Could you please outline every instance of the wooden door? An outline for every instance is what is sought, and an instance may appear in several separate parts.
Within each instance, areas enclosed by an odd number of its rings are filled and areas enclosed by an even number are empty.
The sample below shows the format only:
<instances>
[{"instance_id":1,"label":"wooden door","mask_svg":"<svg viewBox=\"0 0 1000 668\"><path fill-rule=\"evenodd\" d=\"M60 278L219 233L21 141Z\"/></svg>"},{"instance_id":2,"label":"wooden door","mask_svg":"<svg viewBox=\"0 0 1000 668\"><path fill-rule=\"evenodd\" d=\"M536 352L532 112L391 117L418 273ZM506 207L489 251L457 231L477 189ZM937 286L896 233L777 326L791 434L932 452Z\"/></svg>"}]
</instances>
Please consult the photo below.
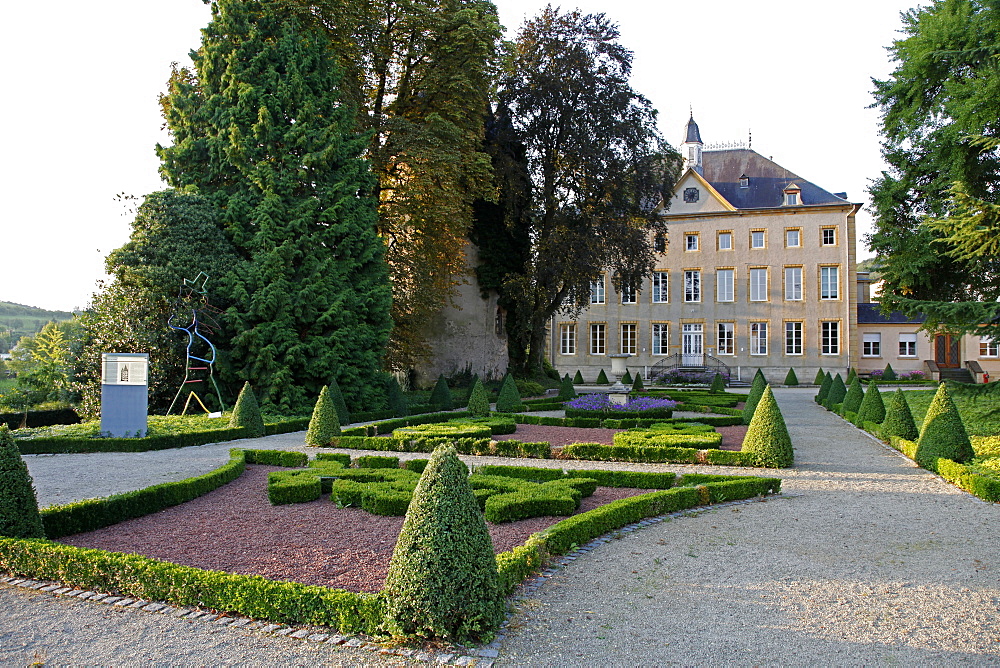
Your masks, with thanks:
<instances>
[{"instance_id":1,"label":"wooden door","mask_svg":"<svg viewBox=\"0 0 1000 668\"><path fill-rule=\"evenodd\" d=\"M960 366L960 337L947 334L940 334L935 336L935 361L940 368L956 368Z\"/></svg>"}]
</instances>

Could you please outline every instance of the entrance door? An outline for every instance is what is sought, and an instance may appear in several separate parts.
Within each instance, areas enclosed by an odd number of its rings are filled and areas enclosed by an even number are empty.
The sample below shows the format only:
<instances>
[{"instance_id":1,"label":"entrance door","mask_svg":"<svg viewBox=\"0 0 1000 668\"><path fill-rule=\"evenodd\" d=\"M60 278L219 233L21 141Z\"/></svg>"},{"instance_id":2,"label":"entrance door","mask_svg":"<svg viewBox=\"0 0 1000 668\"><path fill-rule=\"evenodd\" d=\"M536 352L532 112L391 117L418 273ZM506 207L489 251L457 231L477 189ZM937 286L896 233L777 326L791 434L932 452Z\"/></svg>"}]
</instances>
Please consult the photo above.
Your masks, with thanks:
<instances>
[{"instance_id":1,"label":"entrance door","mask_svg":"<svg viewBox=\"0 0 1000 668\"><path fill-rule=\"evenodd\" d=\"M703 324L682 324L682 365L688 367L699 367L704 366L703 341Z\"/></svg>"},{"instance_id":2,"label":"entrance door","mask_svg":"<svg viewBox=\"0 0 1000 668\"><path fill-rule=\"evenodd\" d=\"M947 334L943 334L935 336L935 361L940 368L956 368L960 366L960 337Z\"/></svg>"}]
</instances>

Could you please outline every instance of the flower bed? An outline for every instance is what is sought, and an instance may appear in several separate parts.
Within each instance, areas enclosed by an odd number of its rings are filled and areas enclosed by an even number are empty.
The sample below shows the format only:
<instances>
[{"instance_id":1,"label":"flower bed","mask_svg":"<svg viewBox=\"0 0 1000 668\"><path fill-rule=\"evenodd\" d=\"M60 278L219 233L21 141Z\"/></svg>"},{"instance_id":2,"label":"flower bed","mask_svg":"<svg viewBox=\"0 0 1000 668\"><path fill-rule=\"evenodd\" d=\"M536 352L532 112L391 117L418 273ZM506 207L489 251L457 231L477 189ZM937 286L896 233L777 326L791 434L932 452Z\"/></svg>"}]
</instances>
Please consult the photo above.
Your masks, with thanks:
<instances>
[{"instance_id":1,"label":"flower bed","mask_svg":"<svg viewBox=\"0 0 1000 668\"><path fill-rule=\"evenodd\" d=\"M616 404L611 402L608 394L602 393L595 393L581 396L569 401L564 404L567 417L591 417L595 418L610 417L671 418L673 411L680 403L667 398L644 396L633 398L623 404Z\"/></svg>"}]
</instances>

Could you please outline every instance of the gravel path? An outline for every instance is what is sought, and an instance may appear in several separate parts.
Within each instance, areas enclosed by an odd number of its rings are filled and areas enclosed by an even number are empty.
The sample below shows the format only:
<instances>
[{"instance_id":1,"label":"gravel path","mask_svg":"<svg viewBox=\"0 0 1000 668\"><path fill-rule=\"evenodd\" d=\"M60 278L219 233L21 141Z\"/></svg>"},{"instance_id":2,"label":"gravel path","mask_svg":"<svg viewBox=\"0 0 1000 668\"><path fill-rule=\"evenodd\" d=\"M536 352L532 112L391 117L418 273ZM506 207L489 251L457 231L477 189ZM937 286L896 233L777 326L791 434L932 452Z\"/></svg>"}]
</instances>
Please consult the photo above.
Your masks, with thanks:
<instances>
[{"instance_id":1,"label":"gravel path","mask_svg":"<svg viewBox=\"0 0 1000 668\"><path fill-rule=\"evenodd\" d=\"M999 509L967 495L905 460L812 402L815 388L775 390L796 446L797 468L775 473L784 478L784 497L697 512L635 532L580 556L519 604L501 645L497 665L839 665L942 664L1000 665ZM244 665L399 665L405 660L364 650L277 637L253 631L61 598L0 583L0 662L6 665L44 661L60 664L146 663ZM72 455L27 457L43 505L122 491L208 471L226 460L231 445L304 450L301 434L140 455ZM639 469L633 465L538 461L536 465ZM657 469L755 473L748 469L666 466ZM469 462L504 461L494 458L466 458Z\"/></svg>"}]
</instances>

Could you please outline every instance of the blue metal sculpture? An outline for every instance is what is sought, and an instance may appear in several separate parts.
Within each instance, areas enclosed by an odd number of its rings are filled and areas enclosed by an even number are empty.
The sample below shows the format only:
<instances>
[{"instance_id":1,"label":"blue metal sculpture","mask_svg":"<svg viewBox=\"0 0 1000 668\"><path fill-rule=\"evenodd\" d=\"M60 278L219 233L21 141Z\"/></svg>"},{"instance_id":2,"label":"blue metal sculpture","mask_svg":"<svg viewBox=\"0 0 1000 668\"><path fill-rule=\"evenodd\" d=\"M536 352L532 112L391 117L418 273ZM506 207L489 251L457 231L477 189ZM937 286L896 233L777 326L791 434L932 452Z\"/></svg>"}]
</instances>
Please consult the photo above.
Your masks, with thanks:
<instances>
[{"instance_id":1,"label":"blue metal sculpture","mask_svg":"<svg viewBox=\"0 0 1000 668\"><path fill-rule=\"evenodd\" d=\"M210 277L202 271L193 281L184 278L167 324L173 330L185 333L187 337L185 371L185 376L167 412L170 415L185 388L191 388L185 402L181 414L185 414L193 397L207 413L209 411L193 388L201 383L210 383L209 391L214 390L221 410L225 410L220 391L214 377L214 366L217 356L216 348L207 336L215 333L219 328L214 316L220 312L209 304L206 285Z\"/></svg>"}]
</instances>

